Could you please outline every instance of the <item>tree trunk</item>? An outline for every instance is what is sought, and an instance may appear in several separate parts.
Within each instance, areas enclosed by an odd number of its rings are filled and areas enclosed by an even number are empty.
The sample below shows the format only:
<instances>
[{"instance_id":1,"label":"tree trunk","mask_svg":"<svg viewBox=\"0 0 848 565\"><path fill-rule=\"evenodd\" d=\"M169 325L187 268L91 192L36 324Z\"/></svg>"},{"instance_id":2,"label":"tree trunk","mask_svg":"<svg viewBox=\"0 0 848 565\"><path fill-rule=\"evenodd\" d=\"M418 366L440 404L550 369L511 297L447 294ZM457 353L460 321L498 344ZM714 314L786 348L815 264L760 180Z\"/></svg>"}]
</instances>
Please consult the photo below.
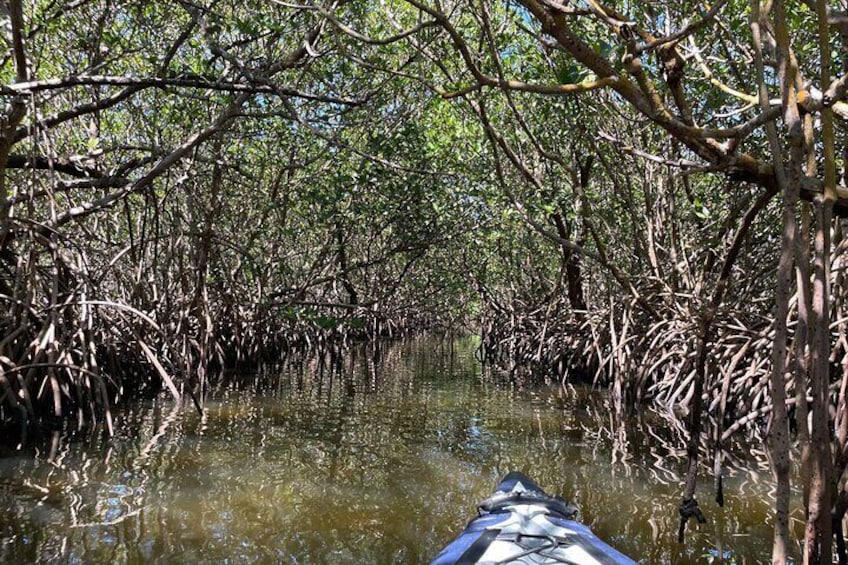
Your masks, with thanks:
<instances>
[{"instance_id":1,"label":"tree trunk","mask_svg":"<svg viewBox=\"0 0 848 565\"><path fill-rule=\"evenodd\" d=\"M2 127L0 131L0 246L5 247L10 241L7 237L8 231L9 209L7 205L9 194L6 176L7 164L11 148L15 141L16 130L26 114L26 105L22 96L14 96L11 101L5 113L0 120ZM24 82L28 81L28 73L26 57L24 46L24 22L21 0L8 0L4 6L8 11L12 35L12 48L16 72L16 82Z\"/></svg>"},{"instance_id":2,"label":"tree trunk","mask_svg":"<svg viewBox=\"0 0 848 565\"><path fill-rule=\"evenodd\" d=\"M791 284L794 272L794 259L797 230L795 214L801 179L796 177L800 164L797 160L797 143L791 155L794 159L788 177L784 162L784 153L774 122L770 122L766 127L776 181L783 195L782 231L781 246L776 278L775 297L775 335L773 344L770 389L772 404L772 416L769 431L769 454L776 482L775 503L775 519L772 560L774 565L786 563L789 547L790 457L785 382L789 303ZM762 12L759 0L753 0L750 19L758 84L758 96L761 109L766 111L770 106L769 95L765 77L762 48L764 41L762 34L764 28L768 29L768 14ZM777 37L781 55L779 72L781 80L783 108L788 117L786 126L791 136L794 126L798 126L796 142L800 142L803 150L803 134L798 120L791 119L797 116L797 105L794 96L794 73L790 73L789 57L786 52L789 47L788 43L781 44ZM783 23L782 6L778 0L775 4L775 28L780 28Z\"/></svg>"}]
</instances>

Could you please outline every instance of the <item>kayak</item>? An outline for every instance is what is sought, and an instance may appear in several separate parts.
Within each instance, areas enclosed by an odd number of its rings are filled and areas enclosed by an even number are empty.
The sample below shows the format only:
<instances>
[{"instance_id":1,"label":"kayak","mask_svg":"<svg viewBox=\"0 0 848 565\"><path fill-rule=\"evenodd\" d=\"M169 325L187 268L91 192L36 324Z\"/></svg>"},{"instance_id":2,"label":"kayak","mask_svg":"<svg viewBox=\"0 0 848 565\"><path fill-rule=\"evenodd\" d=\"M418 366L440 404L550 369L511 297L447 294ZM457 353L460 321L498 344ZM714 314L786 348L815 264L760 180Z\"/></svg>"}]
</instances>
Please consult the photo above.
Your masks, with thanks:
<instances>
[{"instance_id":1,"label":"kayak","mask_svg":"<svg viewBox=\"0 0 848 565\"><path fill-rule=\"evenodd\" d=\"M524 474L513 471L504 477L493 495L478 506L479 515L471 521L462 533L458 536L437 555L430 565L459 565L513 563L538 565L543 564L617 565L636 563L594 535L589 527L576 521L577 509L562 498L548 495L534 482Z\"/></svg>"}]
</instances>

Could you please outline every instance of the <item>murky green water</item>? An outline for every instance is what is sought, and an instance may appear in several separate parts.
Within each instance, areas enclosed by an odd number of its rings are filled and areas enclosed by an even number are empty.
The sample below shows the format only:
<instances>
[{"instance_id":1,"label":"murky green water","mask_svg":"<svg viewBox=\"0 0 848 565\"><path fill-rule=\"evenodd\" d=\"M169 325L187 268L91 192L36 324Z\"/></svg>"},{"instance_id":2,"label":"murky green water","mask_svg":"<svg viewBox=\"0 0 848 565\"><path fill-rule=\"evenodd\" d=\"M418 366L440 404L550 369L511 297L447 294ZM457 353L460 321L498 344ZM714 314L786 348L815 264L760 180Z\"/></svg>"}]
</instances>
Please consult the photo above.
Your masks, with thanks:
<instances>
[{"instance_id":1,"label":"murky green water","mask_svg":"<svg viewBox=\"0 0 848 565\"><path fill-rule=\"evenodd\" d=\"M513 468L526 472L547 489L575 501L596 533L643 563L708 563L723 555L726 564L766 562L770 554L770 474L756 447L748 446L725 470L726 507L712 504L711 478L704 472L699 498L710 522L688 536L686 546L676 544L676 511L685 466L681 451L683 431L650 412L616 430L604 394L551 388L524 390L482 374L469 340L449 344L424 340L390 349L376 364L363 350L338 364L319 364L315 359L257 384L251 381L233 382L209 396L204 417L164 400L116 414L117 437L105 438L102 433L48 438L43 443L0 458L0 562L137 563L424 563L463 528L479 501L489 495L500 476Z\"/></svg>"}]
</instances>

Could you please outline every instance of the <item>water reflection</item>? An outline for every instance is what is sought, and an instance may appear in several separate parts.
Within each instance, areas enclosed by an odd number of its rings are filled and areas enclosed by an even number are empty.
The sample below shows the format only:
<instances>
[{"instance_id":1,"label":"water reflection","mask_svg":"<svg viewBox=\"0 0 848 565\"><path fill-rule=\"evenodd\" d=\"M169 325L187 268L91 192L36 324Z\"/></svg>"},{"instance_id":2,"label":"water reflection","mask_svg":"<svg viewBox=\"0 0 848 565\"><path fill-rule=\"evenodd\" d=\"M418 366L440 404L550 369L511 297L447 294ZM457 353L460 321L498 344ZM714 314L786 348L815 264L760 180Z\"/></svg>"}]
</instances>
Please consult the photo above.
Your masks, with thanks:
<instances>
[{"instance_id":1,"label":"water reflection","mask_svg":"<svg viewBox=\"0 0 848 565\"><path fill-rule=\"evenodd\" d=\"M474 359L472 341L444 342L423 340L381 351L363 350L347 356L329 354L290 362L271 378L232 378L209 396L204 415L163 402L134 406L117 415L117 436L109 440L95 429L87 434L49 437L26 452L0 457L0 562L422 563L435 554L469 519L477 502L489 495L499 476L514 468L533 476L547 490L565 495L581 506L584 521L624 552L650 563L757 563L770 556L769 493L772 484L764 460L748 455L749 445L729 452L725 474L726 507L713 506L706 472L699 498L711 521L689 536L685 548L676 544L676 512L684 469L684 429L655 413L643 412L619 426L604 395L558 387L524 390L483 373Z\"/></svg>"}]
</instances>

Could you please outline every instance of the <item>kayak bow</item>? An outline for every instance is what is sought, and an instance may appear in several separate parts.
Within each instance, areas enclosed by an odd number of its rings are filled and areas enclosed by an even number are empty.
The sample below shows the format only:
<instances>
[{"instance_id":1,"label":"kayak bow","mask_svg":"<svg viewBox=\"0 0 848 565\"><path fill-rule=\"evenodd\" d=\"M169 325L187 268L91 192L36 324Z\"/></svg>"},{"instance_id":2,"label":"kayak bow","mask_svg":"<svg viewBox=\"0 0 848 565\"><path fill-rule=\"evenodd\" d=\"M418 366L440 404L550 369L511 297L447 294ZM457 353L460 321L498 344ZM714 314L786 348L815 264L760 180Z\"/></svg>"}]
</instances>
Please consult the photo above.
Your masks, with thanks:
<instances>
[{"instance_id":1,"label":"kayak bow","mask_svg":"<svg viewBox=\"0 0 848 565\"><path fill-rule=\"evenodd\" d=\"M461 565L506 563L537 564L623 565L636 563L594 535L588 527L574 520L578 511L562 498L548 495L526 475L514 471L505 476L492 496L479 505L479 516L472 520L463 532L438 554L430 565Z\"/></svg>"}]
</instances>

